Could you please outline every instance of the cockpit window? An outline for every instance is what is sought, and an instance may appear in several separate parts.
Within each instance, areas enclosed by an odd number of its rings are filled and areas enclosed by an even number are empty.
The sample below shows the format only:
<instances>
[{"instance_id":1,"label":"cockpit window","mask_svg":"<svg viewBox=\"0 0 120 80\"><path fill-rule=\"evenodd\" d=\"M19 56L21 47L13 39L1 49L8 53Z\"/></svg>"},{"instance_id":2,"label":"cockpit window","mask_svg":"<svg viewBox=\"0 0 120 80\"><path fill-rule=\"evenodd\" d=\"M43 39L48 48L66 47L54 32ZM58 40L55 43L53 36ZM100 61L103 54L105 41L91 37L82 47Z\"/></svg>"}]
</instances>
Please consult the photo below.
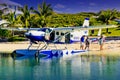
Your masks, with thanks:
<instances>
[{"instance_id":1,"label":"cockpit window","mask_svg":"<svg viewBox=\"0 0 120 80\"><path fill-rule=\"evenodd\" d=\"M45 29L47 30L44 32L49 33L52 31L50 29Z\"/></svg>"},{"instance_id":2,"label":"cockpit window","mask_svg":"<svg viewBox=\"0 0 120 80\"><path fill-rule=\"evenodd\" d=\"M51 33L49 32L53 31L49 28L42 28L38 29L38 31L42 31L47 33Z\"/></svg>"}]
</instances>

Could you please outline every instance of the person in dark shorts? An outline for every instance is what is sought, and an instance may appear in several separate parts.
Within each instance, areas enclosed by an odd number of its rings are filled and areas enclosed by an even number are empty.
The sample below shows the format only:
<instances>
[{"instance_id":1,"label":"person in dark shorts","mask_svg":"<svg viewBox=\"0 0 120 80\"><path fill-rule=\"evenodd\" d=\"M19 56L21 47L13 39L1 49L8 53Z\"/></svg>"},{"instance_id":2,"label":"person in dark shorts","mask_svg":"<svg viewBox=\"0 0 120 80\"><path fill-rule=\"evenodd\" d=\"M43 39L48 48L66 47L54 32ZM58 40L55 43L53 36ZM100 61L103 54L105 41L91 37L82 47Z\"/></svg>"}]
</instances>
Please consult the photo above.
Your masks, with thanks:
<instances>
[{"instance_id":1,"label":"person in dark shorts","mask_svg":"<svg viewBox=\"0 0 120 80\"><path fill-rule=\"evenodd\" d=\"M87 36L85 40L85 51L86 49L89 50L90 40L88 36Z\"/></svg>"}]
</instances>

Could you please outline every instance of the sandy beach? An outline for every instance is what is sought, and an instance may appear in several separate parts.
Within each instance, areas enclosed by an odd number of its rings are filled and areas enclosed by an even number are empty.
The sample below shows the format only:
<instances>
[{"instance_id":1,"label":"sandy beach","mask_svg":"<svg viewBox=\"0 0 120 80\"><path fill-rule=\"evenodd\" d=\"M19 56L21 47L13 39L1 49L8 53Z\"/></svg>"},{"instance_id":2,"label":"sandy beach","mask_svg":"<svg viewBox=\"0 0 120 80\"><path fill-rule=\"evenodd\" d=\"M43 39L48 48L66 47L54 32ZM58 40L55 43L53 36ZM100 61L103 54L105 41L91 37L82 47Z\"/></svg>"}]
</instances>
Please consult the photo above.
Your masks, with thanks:
<instances>
[{"instance_id":1,"label":"sandy beach","mask_svg":"<svg viewBox=\"0 0 120 80\"><path fill-rule=\"evenodd\" d=\"M95 53L97 52L98 54L99 52L104 53L108 53L113 52L120 51L120 40L110 40L112 41L105 42L103 48L105 49L101 51L100 51L98 42L94 42L90 44L90 52L92 53L96 52ZM1 42L0 45L0 53L12 53L14 50L19 49L27 49L29 45L29 41L26 41L22 42ZM76 43L72 44L57 44L54 46L55 45L53 44L49 44L48 48L46 49L56 49L56 47L55 47L56 45L57 47L57 49L65 49L66 46L67 48L67 49L71 50L76 49L80 49L80 43ZM34 46L37 46L36 44L33 45L34 47L31 47L31 49L35 49L38 48ZM42 43L41 46L43 45Z\"/></svg>"}]
</instances>

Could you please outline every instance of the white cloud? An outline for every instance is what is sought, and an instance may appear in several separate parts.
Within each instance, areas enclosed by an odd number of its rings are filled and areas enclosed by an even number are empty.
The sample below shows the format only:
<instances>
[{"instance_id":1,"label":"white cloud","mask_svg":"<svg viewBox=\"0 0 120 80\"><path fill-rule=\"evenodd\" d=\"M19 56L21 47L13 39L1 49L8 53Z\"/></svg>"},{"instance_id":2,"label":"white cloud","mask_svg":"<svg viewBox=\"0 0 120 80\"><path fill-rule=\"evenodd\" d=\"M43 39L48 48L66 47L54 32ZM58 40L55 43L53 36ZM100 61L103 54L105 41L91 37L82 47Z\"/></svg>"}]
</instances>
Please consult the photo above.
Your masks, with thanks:
<instances>
[{"instance_id":1,"label":"white cloud","mask_svg":"<svg viewBox=\"0 0 120 80\"><path fill-rule=\"evenodd\" d=\"M58 10L54 10L54 12L61 13L63 13L63 11Z\"/></svg>"},{"instance_id":2,"label":"white cloud","mask_svg":"<svg viewBox=\"0 0 120 80\"><path fill-rule=\"evenodd\" d=\"M57 4L53 7L57 9L61 8L65 8L65 6L61 4Z\"/></svg>"}]
</instances>

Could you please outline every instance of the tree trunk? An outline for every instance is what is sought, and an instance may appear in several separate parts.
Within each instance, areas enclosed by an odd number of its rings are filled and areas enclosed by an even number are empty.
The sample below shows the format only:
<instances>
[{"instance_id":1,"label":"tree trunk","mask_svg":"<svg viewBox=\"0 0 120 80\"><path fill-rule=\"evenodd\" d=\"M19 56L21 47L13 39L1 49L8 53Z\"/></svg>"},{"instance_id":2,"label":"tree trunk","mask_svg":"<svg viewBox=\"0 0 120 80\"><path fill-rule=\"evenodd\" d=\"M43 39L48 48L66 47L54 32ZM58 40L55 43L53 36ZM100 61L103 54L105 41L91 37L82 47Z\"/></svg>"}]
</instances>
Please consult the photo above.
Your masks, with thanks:
<instances>
[{"instance_id":1,"label":"tree trunk","mask_svg":"<svg viewBox=\"0 0 120 80\"><path fill-rule=\"evenodd\" d=\"M110 32L109 31L107 27L106 29L106 33Z\"/></svg>"},{"instance_id":2,"label":"tree trunk","mask_svg":"<svg viewBox=\"0 0 120 80\"><path fill-rule=\"evenodd\" d=\"M106 33L108 33L108 28L106 28ZM108 25L110 23L107 21L106 25Z\"/></svg>"}]
</instances>

